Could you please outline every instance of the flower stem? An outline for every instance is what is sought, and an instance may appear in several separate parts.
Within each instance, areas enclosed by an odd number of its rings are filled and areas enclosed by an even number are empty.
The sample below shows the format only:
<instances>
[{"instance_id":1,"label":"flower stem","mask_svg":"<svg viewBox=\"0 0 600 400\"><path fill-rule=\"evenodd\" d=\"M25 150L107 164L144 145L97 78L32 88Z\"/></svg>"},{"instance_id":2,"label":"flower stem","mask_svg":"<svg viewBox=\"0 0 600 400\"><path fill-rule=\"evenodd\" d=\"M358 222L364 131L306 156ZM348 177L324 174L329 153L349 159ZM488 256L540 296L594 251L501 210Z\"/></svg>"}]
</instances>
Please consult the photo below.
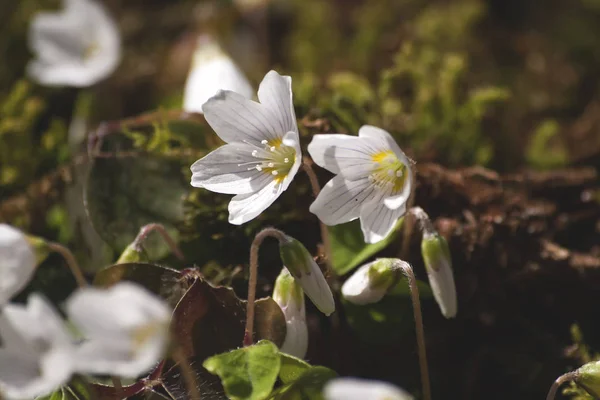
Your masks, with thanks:
<instances>
[{"instance_id":1,"label":"flower stem","mask_svg":"<svg viewBox=\"0 0 600 400\"><path fill-rule=\"evenodd\" d=\"M574 380L576 379L578 374L577 371L573 371L564 374L560 376L555 380L550 389L546 398L546 400L554 400L557 392L559 388L563 383Z\"/></svg>"},{"instance_id":2,"label":"flower stem","mask_svg":"<svg viewBox=\"0 0 600 400\"><path fill-rule=\"evenodd\" d=\"M410 238L412 234L414 228L415 222L413 218L409 218L409 212L405 216L403 224L403 240L400 253L400 259L407 259L410 247ZM407 201L406 208L408 210L410 210L414 202L414 190L412 190ZM416 175L414 165L411 170L413 185L416 181Z\"/></svg>"},{"instance_id":3,"label":"flower stem","mask_svg":"<svg viewBox=\"0 0 600 400\"><path fill-rule=\"evenodd\" d=\"M79 287L84 288L88 286L88 283L85 278L72 252L66 247L58 243L53 242L49 242L48 247L51 251L55 252L61 255L66 262Z\"/></svg>"},{"instance_id":4,"label":"flower stem","mask_svg":"<svg viewBox=\"0 0 600 400\"><path fill-rule=\"evenodd\" d=\"M63 257L67 264L79 287L81 288L85 288L89 285L83 274L72 252L66 247L58 243L54 242L49 242L47 245L50 250L55 252L59 254ZM122 397L123 390L121 382L119 378L113 375L112 380L118 399L121 399Z\"/></svg>"},{"instance_id":5,"label":"flower stem","mask_svg":"<svg viewBox=\"0 0 600 400\"><path fill-rule=\"evenodd\" d=\"M246 323L243 343L245 347L253 344L254 320L254 313L257 281L258 261L258 257L259 249L263 241L268 237L272 237L278 239L280 242L286 239L285 233L273 227L267 227L259 232L255 237L251 245L250 252L250 273L248 285L248 294L246 316Z\"/></svg>"},{"instance_id":6,"label":"flower stem","mask_svg":"<svg viewBox=\"0 0 600 400\"><path fill-rule=\"evenodd\" d=\"M182 346L176 345L171 354L176 363L177 362L184 380L189 394L192 400L200 400L201 396L197 386L196 375L193 369L181 347Z\"/></svg>"},{"instance_id":7,"label":"flower stem","mask_svg":"<svg viewBox=\"0 0 600 400\"><path fill-rule=\"evenodd\" d=\"M161 224L157 223L153 223L145 225L141 228L137 236L134 241L134 245L137 249L141 250L142 243L144 242L151 232L156 231L160 234L175 256L179 259L183 261L185 258L183 254L172 237L167 231L165 227Z\"/></svg>"},{"instance_id":8,"label":"flower stem","mask_svg":"<svg viewBox=\"0 0 600 400\"><path fill-rule=\"evenodd\" d=\"M425 338L423 322L418 288L416 279L411 266L406 262L397 259L394 266L401 269L403 273L407 278L410 290L415 322L416 333L418 353L421 377L423 396L423 400L431 400L431 393L429 373L426 352Z\"/></svg>"},{"instance_id":9,"label":"flower stem","mask_svg":"<svg viewBox=\"0 0 600 400\"><path fill-rule=\"evenodd\" d=\"M422 208L418 206L410 208L408 214L411 214L419 223L423 235L430 235L435 233L435 230L431 221L428 215Z\"/></svg>"},{"instance_id":10,"label":"flower stem","mask_svg":"<svg viewBox=\"0 0 600 400\"><path fill-rule=\"evenodd\" d=\"M331 244L330 240L329 231L326 225L319 219L320 230L321 232L321 236L325 253L325 261L328 268L328 272L333 275L335 274L331 264ZM316 175L312 167L313 163L312 159L307 156L303 157L303 162L302 166L307 175L309 179L313 194L315 198L319 195L321 189Z\"/></svg>"}]
</instances>

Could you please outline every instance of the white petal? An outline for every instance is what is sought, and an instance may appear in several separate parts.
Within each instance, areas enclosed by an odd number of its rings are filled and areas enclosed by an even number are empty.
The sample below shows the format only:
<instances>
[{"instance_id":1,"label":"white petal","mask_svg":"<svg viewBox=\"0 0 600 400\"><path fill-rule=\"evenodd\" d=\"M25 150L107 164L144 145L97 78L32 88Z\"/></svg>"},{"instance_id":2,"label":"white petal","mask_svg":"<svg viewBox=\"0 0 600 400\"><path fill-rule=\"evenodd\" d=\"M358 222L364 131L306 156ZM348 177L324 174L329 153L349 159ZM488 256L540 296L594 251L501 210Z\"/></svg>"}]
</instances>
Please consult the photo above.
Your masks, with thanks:
<instances>
[{"instance_id":1,"label":"white petal","mask_svg":"<svg viewBox=\"0 0 600 400\"><path fill-rule=\"evenodd\" d=\"M37 259L34 250L22 232L6 224L0 224L0 306L7 302L9 299L21 291L29 282L34 272L37 265Z\"/></svg>"},{"instance_id":2,"label":"white petal","mask_svg":"<svg viewBox=\"0 0 600 400\"><path fill-rule=\"evenodd\" d=\"M400 148L391 134L380 128L369 125L364 125L359 130L359 137L367 139L375 146L383 151L388 150L392 150L399 160L401 162L410 168L413 163Z\"/></svg>"},{"instance_id":3,"label":"white petal","mask_svg":"<svg viewBox=\"0 0 600 400\"><path fill-rule=\"evenodd\" d=\"M457 298L453 272L451 265L443 261L439 264L438 264L436 269L432 268L427 268L427 270L429 281L432 291L441 311L445 318L455 318L457 311Z\"/></svg>"},{"instance_id":4,"label":"white petal","mask_svg":"<svg viewBox=\"0 0 600 400\"><path fill-rule=\"evenodd\" d=\"M283 352L302 359L305 358L308 347L308 330L305 318L296 317L289 319L286 316L286 336L280 350Z\"/></svg>"},{"instance_id":5,"label":"white petal","mask_svg":"<svg viewBox=\"0 0 600 400\"><path fill-rule=\"evenodd\" d=\"M393 229L399 218L405 213L406 209L405 204L396 209L391 209L382 204L381 197L376 197L368 203L361 209L360 218L361 228L363 232L364 239L366 243L376 243L384 239Z\"/></svg>"},{"instance_id":6,"label":"white petal","mask_svg":"<svg viewBox=\"0 0 600 400\"><path fill-rule=\"evenodd\" d=\"M242 194L234 196L228 206L229 214L229 223L236 225L240 225L255 218L257 216L270 206L279 196L283 190L282 186L277 184L276 180L273 180L257 192L248 194Z\"/></svg>"},{"instance_id":7,"label":"white petal","mask_svg":"<svg viewBox=\"0 0 600 400\"><path fill-rule=\"evenodd\" d=\"M298 132L296 119L293 105L292 82L291 77L279 75L276 71L271 70L265 76L259 87L258 94L259 101L270 110L277 120L279 129L282 132L294 131Z\"/></svg>"},{"instance_id":8,"label":"white petal","mask_svg":"<svg viewBox=\"0 0 600 400\"><path fill-rule=\"evenodd\" d=\"M324 389L324 394L325 400L412 400L411 396L403 390L391 384L384 382L353 378L336 378L327 383Z\"/></svg>"},{"instance_id":9,"label":"white petal","mask_svg":"<svg viewBox=\"0 0 600 400\"><path fill-rule=\"evenodd\" d=\"M228 90L220 90L217 94L209 99L203 106L205 117L208 123L222 140L228 143L233 142L248 142L258 146L262 146L261 140L273 140L282 137L287 131L281 131L280 125L272 114L270 110L263 105L248 99L242 95Z\"/></svg>"},{"instance_id":10,"label":"white petal","mask_svg":"<svg viewBox=\"0 0 600 400\"><path fill-rule=\"evenodd\" d=\"M337 175L328 182L323 188L316 199L310 206L309 210L316 215L324 223L328 225L334 225L351 221L359 217L361 208L365 202L370 200L375 192L375 188L367 178L354 181L345 180L341 175Z\"/></svg>"},{"instance_id":11,"label":"white petal","mask_svg":"<svg viewBox=\"0 0 600 400\"><path fill-rule=\"evenodd\" d=\"M408 168L407 172L408 174L401 192L393 196L386 196L383 200L384 205L391 209L406 209L406 205L409 199L413 186L413 176L411 164L407 164Z\"/></svg>"},{"instance_id":12,"label":"white petal","mask_svg":"<svg viewBox=\"0 0 600 400\"><path fill-rule=\"evenodd\" d=\"M198 38L198 44L194 54L193 63L187 79L184 94L183 108L187 111L203 113L202 106L208 99L216 94L220 90L230 90L236 92L249 99L253 97L255 91L243 73L237 66L230 57L225 54L216 42L205 36Z\"/></svg>"},{"instance_id":13,"label":"white petal","mask_svg":"<svg viewBox=\"0 0 600 400\"><path fill-rule=\"evenodd\" d=\"M336 174L339 174L351 180L359 179L367 176L371 173L374 166L373 155L381 151L380 149L374 146L368 141L355 136L340 134L318 134L313 137L311 142L308 146L308 151L311 157L316 164Z\"/></svg>"},{"instance_id":14,"label":"white petal","mask_svg":"<svg viewBox=\"0 0 600 400\"><path fill-rule=\"evenodd\" d=\"M214 192L229 194L244 194L256 192L266 185L273 178L253 167L256 165L257 158L252 156L252 151L257 148L246 143L234 142L225 145L213 151L203 158L195 162L191 167L192 174L191 186L205 188Z\"/></svg>"}]
</instances>

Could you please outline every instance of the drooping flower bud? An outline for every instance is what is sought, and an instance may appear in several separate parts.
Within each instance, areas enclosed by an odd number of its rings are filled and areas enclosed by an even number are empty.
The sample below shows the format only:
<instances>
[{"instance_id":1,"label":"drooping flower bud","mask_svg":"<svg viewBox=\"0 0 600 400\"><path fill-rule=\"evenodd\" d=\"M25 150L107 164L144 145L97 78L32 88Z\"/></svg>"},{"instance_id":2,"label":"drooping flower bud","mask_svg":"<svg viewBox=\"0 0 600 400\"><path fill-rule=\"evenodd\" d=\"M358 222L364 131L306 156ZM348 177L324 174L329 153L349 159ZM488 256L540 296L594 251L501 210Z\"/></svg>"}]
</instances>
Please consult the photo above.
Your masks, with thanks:
<instances>
[{"instance_id":1,"label":"drooping flower bud","mask_svg":"<svg viewBox=\"0 0 600 400\"><path fill-rule=\"evenodd\" d=\"M304 358L308 347L308 329L306 323L304 293L300 285L285 267L284 267L275 282L272 299L280 306L285 317L287 332L284 342L280 349L281 351L299 358Z\"/></svg>"},{"instance_id":2,"label":"drooping flower bud","mask_svg":"<svg viewBox=\"0 0 600 400\"><path fill-rule=\"evenodd\" d=\"M284 264L292 275L300 284L307 295L319 310L328 316L335 311L335 304L331 290L322 272L306 248L297 240L287 235L284 240L279 240L280 252L280 256Z\"/></svg>"},{"instance_id":3,"label":"drooping flower bud","mask_svg":"<svg viewBox=\"0 0 600 400\"><path fill-rule=\"evenodd\" d=\"M142 249L140 249L136 242L132 242L134 243L129 244L122 253L117 261L117 264L145 262L148 261L148 258Z\"/></svg>"},{"instance_id":4,"label":"drooping flower bud","mask_svg":"<svg viewBox=\"0 0 600 400\"><path fill-rule=\"evenodd\" d=\"M6 224L0 224L0 305L4 304L11 298L18 293L27 285L34 273L37 266L48 256L49 252L46 242L39 238L26 235L18 229Z\"/></svg>"},{"instance_id":5,"label":"drooping flower bud","mask_svg":"<svg viewBox=\"0 0 600 400\"><path fill-rule=\"evenodd\" d=\"M600 398L600 361L595 361L584 365L577 370L574 375L575 377L575 382L591 395L595 398Z\"/></svg>"},{"instance_id":6,"label":"drooping flower bud","mask_svg":"<svg viewBox=\"0 0 600 400\"><path fill-rule=\"evenodd\" d=\"M342 285L342 294L344 298L352 303L360 305L375 303L381 300L388 291L400 278L402 273L400 269L394 267L394 263L392 259L380 259L362 266Z\"/></svg>"},{"instance_id":7,"label":"drooping flower bud","mask_svg":"<svg viewBox=\"0 0 600 400\"><path fill-rule=\"evenodd\" d=\"M184 92L184 102L183 107L185 111L202 113L204 104L220 90L230 90L250 99L254 96L254 90L249 82L243 73L234 62L221 48L217 42L207 35L203 35L198 38L196 50L194 52L192 64L187 80Z\"/></svg>"},{"instance_id":8,"label":"drooping flower bud","mask_svg":"<svg viewBox=\"0 0 600 400\"><path fill-rule=\"evenodd\" d=\"M457 298L452 266L451 256L448 245L444 237L435 232L426 232L423 233L421 245L421 249L431 288L443 315L447 318L454 318L457 312Z\"/></svg>"},{"instance_id":9,"label":"drooping flower bud","mask_svg":"<svg viewBox=\"0 0 600 400\"><path fill-rule=\"evenodd\" d=\"M327 383L324 389L324 396L326 400L412 400L413 398L405 391L389 383L378 381L354 378L336 378Z\"/></svg>"}]
</instances>

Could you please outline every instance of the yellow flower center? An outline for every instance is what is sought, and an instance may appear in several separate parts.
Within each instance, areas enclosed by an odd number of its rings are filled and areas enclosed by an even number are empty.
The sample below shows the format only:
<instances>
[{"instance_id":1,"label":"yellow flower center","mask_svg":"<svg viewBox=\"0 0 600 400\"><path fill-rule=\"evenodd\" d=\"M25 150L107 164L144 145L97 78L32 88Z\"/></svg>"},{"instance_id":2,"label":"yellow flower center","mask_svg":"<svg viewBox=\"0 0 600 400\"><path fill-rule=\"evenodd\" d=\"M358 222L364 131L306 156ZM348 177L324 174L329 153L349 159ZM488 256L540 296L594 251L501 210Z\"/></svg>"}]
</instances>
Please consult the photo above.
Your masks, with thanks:
<instances>
[{"instance_id":1,"label":"yellow flower center","mask_svg":"<svg viewBox=\"0 0 600 400\"><path fill-rule=\"evenodd\" d=\"M387 150L372 155L372 159L375 164L369 177L370 180L376 185L384 189L391 189L391 194L395 195L401 192L406 182L409 171L407 166L399 160L392 150Z\"/></svg>"},{"instance_id":2,"label":"yellow flower center","mask_svg":"<svg viewBox=\"0 0 600 400\"><path fill-rule=\"evenodd\" d=\"M275 181L279 184L287 177L296 159L296 150L294 147L285 145L280 137L275 139L261 141L265 148L258 148L252 151L252 156L261 160L255 162L253 167L249 167L273 176Z\"/></svg>"}]
</instances>

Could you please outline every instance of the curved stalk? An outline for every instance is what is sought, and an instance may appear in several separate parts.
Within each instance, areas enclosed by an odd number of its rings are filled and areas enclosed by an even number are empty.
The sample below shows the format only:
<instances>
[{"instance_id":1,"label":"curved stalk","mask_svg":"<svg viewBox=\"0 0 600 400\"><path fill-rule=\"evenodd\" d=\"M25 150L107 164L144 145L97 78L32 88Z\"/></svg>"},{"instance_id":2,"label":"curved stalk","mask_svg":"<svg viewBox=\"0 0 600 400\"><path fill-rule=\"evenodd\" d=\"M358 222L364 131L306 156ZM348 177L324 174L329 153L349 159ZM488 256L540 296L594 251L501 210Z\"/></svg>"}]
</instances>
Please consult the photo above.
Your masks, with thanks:
<instances>
[{"instance_id":1,"label":"curved stalk","mask_svg":"<svg viewBox=\"0 0 600 400\"><path fill-rule=\"evenodd\" d=\"M407 278L410 290L414 316L417 342L418 353L421 377L423 396L423 400L431 400L431 393L429 373L426 352L425 338L423 321L418 288L415 276L411 266L406 262L397 259L394 264L394 268L399 268Z\"/></svg>"},{"instance_id":2,"label":"curved stalk","mask_svg":"<svg viewBox=\"0 0 600 400\"><path fill-rule=\"evenodd\" d=\"M557 378L553 383L550 389L546 398L546 400L554 400L557 392L559 388L562 384L576 379L577 375L577 371L573 371L562 375Z\"/></svg>"},{"instance_id":3,"label":"curved stalk","mask_svg":"<svg viewBox=\"0 0 600 400\"><path fill-rule=\"evenodd\" d=\"M254 313L257 281L258 261L258 257L259 249L263 241L268 237L276 238L279 242L285 240L286 236L283 232L275 228L269 227L259 232L255 237L251 245L250 252L250 273L248 287L248 294L246 316L246 323L243 343L245 347L253 344L254 318Z\"/></svg>"},{"instance_id":4,"label":"curved stalk","mask_svg":"<svg viewBox=\"0 0 600 400\"><path fill-rule=\"evenodd\" d=\"M187 389L189 395L192 400L200 400L201 396L197 384L196 379L196 375L187 358L181 347L177 343L172 352L172 357L177 363L179 367Z\"/></svg>"},{"instance_id":5,"label":"curved stalk","mask_svg":"<svg viewBox=\"0 0 600 400\"><path fill-rule=\"evenodd\" d=\"M134 245L136 248L141 250L141 246L151 232L156 231L160 234L173 253L178 259L183 261L185 258L183 254L177 245L175 241L167 231L165 227L161 224L157 223L153 223L145 225L141 228L137 236L134 241Z\"/></svg>"}]
</instances>

